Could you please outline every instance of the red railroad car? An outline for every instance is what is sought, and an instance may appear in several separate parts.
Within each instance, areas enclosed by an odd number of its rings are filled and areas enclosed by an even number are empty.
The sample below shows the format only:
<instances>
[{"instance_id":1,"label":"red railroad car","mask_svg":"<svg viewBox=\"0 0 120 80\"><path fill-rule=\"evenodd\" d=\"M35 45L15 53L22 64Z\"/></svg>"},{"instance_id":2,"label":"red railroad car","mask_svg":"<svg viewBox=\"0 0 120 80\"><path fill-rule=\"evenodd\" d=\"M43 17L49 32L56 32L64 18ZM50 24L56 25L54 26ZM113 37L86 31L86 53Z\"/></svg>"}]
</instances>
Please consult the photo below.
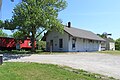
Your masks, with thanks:
<instances>
[{"instance_id":1,"label":"red railroad car","mask_svg":"<svg viewBox=\"0 0 120 80\"><path fill-rule=\"evenodd\" d=\"M32 48L30 39L28 38L26 38L26 39L22 41L23 40L17 40L13 38L4 37L0 37L0 50L9 50L22 49L28 50ZM36 42L35 40L34 45L36 48Z\"/></svg>"},{"instance_id":2,"label":"red railroad car","mask_svg":"<svg viewBox=\"0 0 120 80\"><path fill-rule=\"evenodd\" d=\"M15 40L14 38L2 37L0 37L0 49L3 50L9 50L16 49L16 45Z\"/></svg>"},{"instance_id":3,"label":"red railroad car","mask_svg":"<svg viewBox=\"0 0 120 80\"><path fill-rule=\"evenodd\" d=\"M21 39L19 42L20 46L20 49L23 49L28 50L32 48L30 39L25 39L22 43ZM36 47L36 40L34 43L35 49Z\"/></svg>"}]
</instances>

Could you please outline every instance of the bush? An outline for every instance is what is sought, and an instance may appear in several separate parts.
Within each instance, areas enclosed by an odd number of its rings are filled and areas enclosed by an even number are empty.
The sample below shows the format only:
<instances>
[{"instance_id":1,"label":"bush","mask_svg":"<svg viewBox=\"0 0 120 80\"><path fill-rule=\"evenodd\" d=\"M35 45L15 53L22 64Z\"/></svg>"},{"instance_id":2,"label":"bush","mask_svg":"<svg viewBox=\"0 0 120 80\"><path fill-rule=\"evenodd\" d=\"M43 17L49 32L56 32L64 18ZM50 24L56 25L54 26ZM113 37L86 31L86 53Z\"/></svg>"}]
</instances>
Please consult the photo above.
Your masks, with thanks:
<instances>
[{"instance_id":1,"label":"bush","mask_svg":"<svg viewBox=\"0 0 120 80\"><path fill-rule=\"evenodd\" d=\"M37 49L41 50L45 50L46 46L46 42L44 41L38 41L37 44Z\"/></svg>"}]
</instances>

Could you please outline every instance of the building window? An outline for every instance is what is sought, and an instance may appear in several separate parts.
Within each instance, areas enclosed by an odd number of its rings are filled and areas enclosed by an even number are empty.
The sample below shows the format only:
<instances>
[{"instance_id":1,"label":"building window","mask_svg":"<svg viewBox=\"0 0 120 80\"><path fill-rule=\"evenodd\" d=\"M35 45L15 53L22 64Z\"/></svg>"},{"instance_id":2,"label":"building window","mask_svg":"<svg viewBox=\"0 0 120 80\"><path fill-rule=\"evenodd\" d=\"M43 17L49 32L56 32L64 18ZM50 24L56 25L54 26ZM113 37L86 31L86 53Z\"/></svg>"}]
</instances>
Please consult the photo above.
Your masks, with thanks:
<instances>
[{"instance_id":1,"label":"building window","mask_svg":"<svg viewBox=\"0 0 120 80\"><path fill-rule=\"evenodd\" d=\"M89 40L89 43L92 43L92 40Z\"/></svg>"},{"instance_id":2,"label":"building window","mask_svg":"<svg viewBox=\"0 0 120 80\"><path fill-rule=\"evenodd\" d=\"M50 40L50 51L54 50L53 49L53 40Z\"/></svg>"},{"instance_id":3,"label":"building window","mask_svg":"<svg viewBox=\"0 0 120 80\"><path fill-rule=\"evenodd\" d=\"M89 40L89 43L94 43L94 40Z\"/></svg>"},{"instance_id":4,"label":"building window","mask_svg":"<svg viewBox=\"0 0 120 80\"><path fill-rule=\"evenodd\" d=\"M59 48L63 48L63 39L59 39Z\"/></svg>"},{"instance_id":5,"label":"building window","mask_svg":"<svg viewBox=\"0 0 120 80\"><path fill-rule=\"evenodd\" d=\"M98 41L95 42L98 43Z\"/></svg>"},{"instance_id":6,"label":"building window","mask_svg":"<svg viewBox=\"0 0 120 80\"><path fill-rule=\"evenodd\" d=\"M83 39L83 43L85 43L85 39Z\"/></svg>"},{"instance_id":7,"label":"building window","mask_svg":"<svg viewBox=\"0 0 120 80\"><path fill-rule=\"evenodd\" d=\"M50 46L54 47L53 46L53 40L50 40Z\"/></svg>"},{"instance_id":8,"label":"building window","mask_svg":"<svg viewBox=\"0 0 120 80\"><path fill-rule=\"evenodd\" d=\"M47 51L51 50L50 49L50 42L47 42L46 47L47 45Z\"/></svg>"},{"instance_id":9,"label":"building window","mask_svg":"<svg viewBox=\"0 0 120 80\"><path fill-rule=\"evenodd\" d=\"M72 38L72 49L75 49L76 38Z\"/></svg>"}]
</instances>

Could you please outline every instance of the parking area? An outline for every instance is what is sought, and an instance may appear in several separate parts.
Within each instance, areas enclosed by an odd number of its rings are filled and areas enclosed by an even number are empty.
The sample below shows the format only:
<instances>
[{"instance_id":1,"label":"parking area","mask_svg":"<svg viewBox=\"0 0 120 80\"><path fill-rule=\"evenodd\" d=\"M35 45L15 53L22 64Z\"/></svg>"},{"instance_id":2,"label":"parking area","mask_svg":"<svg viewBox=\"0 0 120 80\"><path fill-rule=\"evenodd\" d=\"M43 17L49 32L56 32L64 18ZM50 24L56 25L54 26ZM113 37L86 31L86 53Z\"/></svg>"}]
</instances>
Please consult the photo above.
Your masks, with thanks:
<instances>
[{"instance_id":1,"label":"parking area","mask_svg":"<svg viewBox=\"0 0 120 80\"><path fill-rule=\"evenodd\" d=\"M95 53L91 53L85 52L87 53L65 53L67 54L63 53L63 55L61 52L61 54L41 55L34 54L27 56L19 58L6 60L9 62L34 62L41 63L56 64L60 65L67 66L77 69L82 69L93 73L97 73L105 75L114 77L115 78L120 79L120 55L113 55L107 54Z\"/></svg>"}]
</instances>

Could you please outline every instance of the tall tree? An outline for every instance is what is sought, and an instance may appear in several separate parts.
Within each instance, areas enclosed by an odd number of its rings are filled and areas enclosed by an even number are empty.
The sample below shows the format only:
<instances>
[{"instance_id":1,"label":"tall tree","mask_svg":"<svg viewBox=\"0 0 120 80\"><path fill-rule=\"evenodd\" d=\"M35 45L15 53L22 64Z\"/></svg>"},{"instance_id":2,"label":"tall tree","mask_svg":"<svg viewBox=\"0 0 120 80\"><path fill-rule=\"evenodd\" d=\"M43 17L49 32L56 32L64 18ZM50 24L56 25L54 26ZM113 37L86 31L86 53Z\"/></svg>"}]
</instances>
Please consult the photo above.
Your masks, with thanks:
<instances>
[{"instance_id":1,"label":"tall tree","mask_svg":"<svg viewBox=\"0 0 120 80\"><path fill-rule=\"evenodd\" d=\"M116 50L120 50L120 38L115 41L115 46Z\"/></svg>"},{"instance_id":2,"label":"tall tree","mask_svg":"<svg viewBox=\"0 0 120 80\"><path fill-rule=\"evenodd\" d=\"M66 8L67 4L65 0L24 0L14 8L12 19L10 20L5 21L6 26L7 24L6 28L11 29L20 29L18 30L23 31L31 34L32 47L32 51L35 51L34 42L36 37L38 37L41 33L47 30L51 30L49 31L56 30L62 32L63 28L63 26L61 22L61 20L57 19L58 17L58 12L59 12ZM39 35L36 36L36 34L38 34L38 31L39 33ZM39 32L38 30L40 30L40 32Z\"/></svg>"}]
</instances>

